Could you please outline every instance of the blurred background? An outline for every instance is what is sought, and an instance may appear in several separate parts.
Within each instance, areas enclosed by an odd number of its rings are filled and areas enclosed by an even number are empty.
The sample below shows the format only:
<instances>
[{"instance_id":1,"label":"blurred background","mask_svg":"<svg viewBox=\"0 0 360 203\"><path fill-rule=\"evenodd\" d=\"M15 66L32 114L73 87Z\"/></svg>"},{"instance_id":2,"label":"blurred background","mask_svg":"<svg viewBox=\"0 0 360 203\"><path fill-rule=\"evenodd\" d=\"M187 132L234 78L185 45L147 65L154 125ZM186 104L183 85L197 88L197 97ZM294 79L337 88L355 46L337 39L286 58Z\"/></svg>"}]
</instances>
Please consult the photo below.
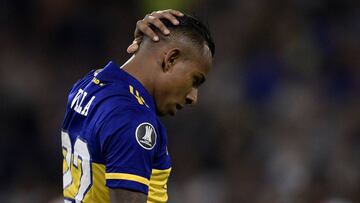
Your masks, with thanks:
<instances>
[{"instance_id":1,"label":"blurred background","mask_svg":"<svg viewBox=\"0 0 360 203\"><path fill-rule=\"evenodd\" d=\"M1 0L0 5L0 155L0 202L20 203L27 202L61 202L62 190L62 159L60 137L60 128L64 113L67 94L74 82L92 69L102 68L110 59L122 64L130 57L125 50L132 40L136 21L151 11L168 8L178 9L198 17L210 27L216 42L215 64L205 84L200 89L198 106L184 109L177 117L163 118L168 130L169 148L172 157L173 169L169 185L170 203L224 203L233 202L256 203L360 203L360 8L359 0L253 0L242 1L228 0L140 0L136 1L32 0Z\"/></svg>"}]
</instances>

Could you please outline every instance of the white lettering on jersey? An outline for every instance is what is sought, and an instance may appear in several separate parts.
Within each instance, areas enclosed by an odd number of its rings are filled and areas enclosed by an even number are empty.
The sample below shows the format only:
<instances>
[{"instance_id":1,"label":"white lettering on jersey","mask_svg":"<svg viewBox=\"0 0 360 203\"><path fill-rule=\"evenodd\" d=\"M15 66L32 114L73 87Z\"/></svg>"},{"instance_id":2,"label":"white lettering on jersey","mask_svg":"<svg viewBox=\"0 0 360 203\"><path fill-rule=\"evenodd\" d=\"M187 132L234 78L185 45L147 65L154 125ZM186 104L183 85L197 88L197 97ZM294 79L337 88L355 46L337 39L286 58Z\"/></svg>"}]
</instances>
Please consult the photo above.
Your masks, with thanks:
<instances>
[{"instance_id":1,"label":"white lettering on jersey","mask_svg":"<svg viewBox=\"0 0 360 203\"><path fill-rule=\"evenodd\" d=\"M84 100L88 93L81 89L79 89L77 93L73 99L71 103L71 104L70 108L74 110L78 113L82 115L87 116L89 109L92 103L95 98L95 96L92 96L92 97L89 101L85 106L83 109L82 104Z\"/></svg>"}]
</instances>

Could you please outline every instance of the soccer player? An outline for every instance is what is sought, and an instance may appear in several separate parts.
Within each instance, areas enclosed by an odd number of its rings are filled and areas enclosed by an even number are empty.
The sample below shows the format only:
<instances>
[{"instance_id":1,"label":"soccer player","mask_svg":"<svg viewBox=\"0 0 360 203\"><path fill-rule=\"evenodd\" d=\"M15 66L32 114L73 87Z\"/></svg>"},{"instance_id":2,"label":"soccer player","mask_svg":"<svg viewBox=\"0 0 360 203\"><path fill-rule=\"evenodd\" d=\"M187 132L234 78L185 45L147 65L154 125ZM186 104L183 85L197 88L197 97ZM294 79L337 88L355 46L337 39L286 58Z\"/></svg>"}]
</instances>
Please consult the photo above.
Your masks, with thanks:
<instances>
[{"instance_id":1,"label":"soccer player","mask_svg":"<svg viewBox=\"0 0 360 203\"><path fill-rule=\"evenodd\" d=\"M166 131L158 116L173 115L187 104L195 104L197 100L198 88L203 82L212 65L215 46L207 28L198 20L185 14L176 17L179 22L177 26L170 22L166 16L160 19L164 26L159 26L159 22L150 24L153 34L159 37L159 41L155 42L145 35L140 44L137 42L129 47L137 51L129 60L120 67L113 62L109 62L103 69L92 71L74 85L69 95L65 118L62 126L63 168L63 183L65 202L94 202L98 203L107 202L166 202L168 198L167 193L167 182L171 169L171 162L167 147L167 136ZM170 34L164 35L156 27L169 28Z\"/></svg>"}]
</instances>

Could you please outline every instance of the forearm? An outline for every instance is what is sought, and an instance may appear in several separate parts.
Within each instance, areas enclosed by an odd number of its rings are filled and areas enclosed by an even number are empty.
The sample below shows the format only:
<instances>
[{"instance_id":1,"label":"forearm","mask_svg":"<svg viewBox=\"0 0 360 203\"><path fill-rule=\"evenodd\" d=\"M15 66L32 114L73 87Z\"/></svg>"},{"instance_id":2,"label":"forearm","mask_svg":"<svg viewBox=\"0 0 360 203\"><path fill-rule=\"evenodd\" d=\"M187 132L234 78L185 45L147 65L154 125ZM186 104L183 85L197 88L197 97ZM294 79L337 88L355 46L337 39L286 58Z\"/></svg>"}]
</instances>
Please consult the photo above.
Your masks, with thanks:
<instances>
[{"instance_id":1,"label":"forearm","mask_svg":"<svg viewBox=\"0 0 360 203\"><path fill-rule=\"evenodd\" d=\"M110 189L110 203L146 203L147 197L144 193L127 190L121 189Z\"/></svg>"}]
</instances>

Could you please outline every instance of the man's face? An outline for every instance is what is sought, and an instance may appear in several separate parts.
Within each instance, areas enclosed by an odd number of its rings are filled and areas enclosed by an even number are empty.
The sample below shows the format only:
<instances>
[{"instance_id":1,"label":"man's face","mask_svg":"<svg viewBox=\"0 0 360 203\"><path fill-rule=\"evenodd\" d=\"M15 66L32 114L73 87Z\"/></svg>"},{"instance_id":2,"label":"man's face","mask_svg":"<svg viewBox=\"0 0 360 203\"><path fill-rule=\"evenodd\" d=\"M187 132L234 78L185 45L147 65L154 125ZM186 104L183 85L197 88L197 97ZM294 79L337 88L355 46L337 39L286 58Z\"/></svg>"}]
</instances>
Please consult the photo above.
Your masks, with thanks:
<instances>
[{"instance_id":1,"label":"man's face","mask_svg":"<svg viewBox=\"0 0 360 203\"><path fill-rule=\"evenodd\" d=\"M192 56L185 60L179 60L175 63L171 69L163 73L159 78L158 83L158 87L156 91L155 98L157 109L157 113L160 115L175 115L177 111L183 108L187 104L195 104L197 101L198 93L198 89L200 85L204 82L207 75L212 65L212 60L211 56L205 56L202 54L195 54L199 56Z\"/></svg>"}]
</instances>

